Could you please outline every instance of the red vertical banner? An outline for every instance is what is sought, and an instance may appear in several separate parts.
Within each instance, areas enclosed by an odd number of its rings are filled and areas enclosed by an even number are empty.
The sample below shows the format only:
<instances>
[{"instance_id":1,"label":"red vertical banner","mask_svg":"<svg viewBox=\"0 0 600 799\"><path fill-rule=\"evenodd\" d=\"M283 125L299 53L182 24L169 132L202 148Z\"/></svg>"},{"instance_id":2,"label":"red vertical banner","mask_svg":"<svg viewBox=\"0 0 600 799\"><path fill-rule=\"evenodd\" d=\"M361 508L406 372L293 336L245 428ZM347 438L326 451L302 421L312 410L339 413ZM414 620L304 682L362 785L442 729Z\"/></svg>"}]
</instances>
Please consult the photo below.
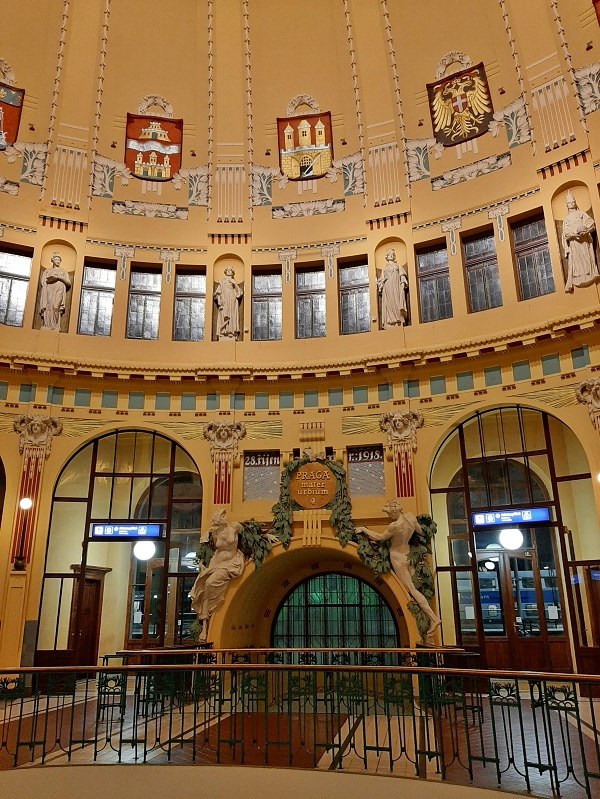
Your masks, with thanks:
<instances>
[{"instance_id":1,"label":"red vertical banner","mask_svg":"<svg viewBox=\"0 0 600 799\"><path fill-rule=\"evenodd\" d=\"M216 452L214 459L214 484L213 501L215 505L224 505L231 503L231 484L233 460L233 455L229 452Z\"/></svg>"},{"instance_id":2,"label":"red vertical banner","mask_svg":"<svg viewBox=\"0 0 600 799\"><path fill-rule=\"evenodd\" d=\"M396 481L396 493L397 497L414 497L414 481L412 457L412 452L404 446L395 444L394 447L394 457Z\"/></svg>"},{"instance_id":3,"label":"red vertical banner","mask_svg":"<svg viewBox=\"0 0 600 799\"><path fill-rule=\"evenodd\" d=\"M600 0L593 0L593 4L596 12L596 16L599 24L600 26Z\"/></svg>"},{"instance_id":4,"label":"red vertical banner","mask_svg":"<svg viewBox=\"0 0 600 799\"><path fill-rule=\"evenodd\" d=\"M46 455L46 448L33 446L24 448L18 496L18 501L26 496L32 500L32 507L27 510L22 509L18 503L13 526L11 553L11 562L14 563L17 558L24 563L30 563L38 504L43 466Z\"/></svg>"},{"instance_id":5,"label":"red vertical banner","mask_svg":"<svg viewBox=\"0 0 600 799\"><path fill-rule=\"evenodd\" d=\"M22 456L17 506L13 525L11 551L11 561L14 565L15 570L23 570L26 564L30 562L32 553L36 521L38 514L39 499L43 466L50 453L53 436L61 434L63 428L61 420L46 416L22 414L14 417L13 429L19 436L19 452ZM20 503L25 497L31 500L31 506L27 509L21 508Z\"/></svg>"}]
</instances>

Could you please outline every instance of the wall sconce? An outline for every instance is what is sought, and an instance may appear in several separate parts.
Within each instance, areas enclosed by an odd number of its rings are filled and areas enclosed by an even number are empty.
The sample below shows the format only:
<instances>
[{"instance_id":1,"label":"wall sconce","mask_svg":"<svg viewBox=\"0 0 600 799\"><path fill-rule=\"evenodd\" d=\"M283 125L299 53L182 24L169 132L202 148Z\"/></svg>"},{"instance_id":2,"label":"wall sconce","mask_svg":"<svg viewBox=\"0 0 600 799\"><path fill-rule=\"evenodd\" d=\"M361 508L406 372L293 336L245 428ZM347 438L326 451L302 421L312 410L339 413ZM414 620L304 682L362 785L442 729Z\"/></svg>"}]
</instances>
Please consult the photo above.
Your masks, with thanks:
<instances>
[{"instance_id":1,"label":"wall sconce","mask_svg":"<svg viewBox=\"0 0 600 799\"><path fill-rule=\"evenodd\" d=\"M499 90L498 89L500 95L504 95L505 93L505 91L503 87L500 87Z\"/></svg>"},{"instance_id":2,"label":"wall sconce","mask_svg":"<svg viewBox=\"0 0 600 799\"><path fill-rule=\"evenodd\" d=\"M343 146L347 145L347 140L344 138L342 138L340 142L341 145Z\"/></svg>"},{"instance_id":3,"label":"wall sconce","mask_svg":"<svg viewBox=\"0 0 600 799\"><path fill-rule=\"evenodd\" d=\"M271 155L271 151L268 147L265 151L265 156L269 156Z\"/></svg>"},{"instance_id":4,"label":"wall sconce","mask_svg":"<svg viewBox=\"0 0 600 799\"><path fill-rule=\"evenodd\" d=\"M30 123L29 126L29 131L34 132L35 132L35 127L33 123Z\"/></svg>"},{"instance_id":5,"label":"wall sconce","mask_svg":"<svg viewBox=\"0 0 600 799\"><path fill-rule=\"evenodd\" d=\"M593 43L592 41L588 41L586 45L586 51L591 51L589 50L593 49Z\"/></svg>"},{"instance_id":6,"label":"wall sconce","mask_svg":"<svg viewBox=\"0 0 600 799\"><path fill-rule=\"evenodd\" d=\"M112 149L116 149L117 144L116 141L112 141L111 145L110 145Z\"/></svg>"},{"instance_id":7,"label":"wall sconce","mask_svg":"<svg viewBox=\"0 0 600 799\"><path fill-rule=\"evenodd\" d=\"M419 119L418 123L418 127L422 127L424 125L424 121L423 119Z\"/></svg>"},{"instance_id":8,"label":"wall sconce","mask_svg":"<svg viewBox=\"0 0 600 799\"><path fill-rule=\"evenodd\" d=\"M194 157L195 159L196 155L196 151L195 150L191 150L190 153L190 157Z\"/></svg>"}]
</instances>

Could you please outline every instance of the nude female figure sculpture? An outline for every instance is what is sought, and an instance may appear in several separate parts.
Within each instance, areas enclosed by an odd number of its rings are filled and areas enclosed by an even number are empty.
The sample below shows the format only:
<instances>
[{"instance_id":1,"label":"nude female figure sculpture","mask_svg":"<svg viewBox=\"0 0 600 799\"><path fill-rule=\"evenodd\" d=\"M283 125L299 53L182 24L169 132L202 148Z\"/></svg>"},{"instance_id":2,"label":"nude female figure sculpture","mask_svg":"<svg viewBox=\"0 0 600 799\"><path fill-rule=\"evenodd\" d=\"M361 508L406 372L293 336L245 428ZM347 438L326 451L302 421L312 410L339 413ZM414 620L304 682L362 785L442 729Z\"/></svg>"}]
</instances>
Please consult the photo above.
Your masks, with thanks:
<instances>
[{"instance_id":1,"label":"nude female figure sculpture","mask_svg":"<svg viewBox=\"0 0 600 799\"><path fill-rule=\"evenodd\" d=\"M441 621L431 608L426 598L414 585L408 561L408 556L410 552L410 540L415 532L421 534L422 530L417 518L412 513L403 513L399 502L393 500L385 504L382 510L391 519L386 531L380 533L360 525L355 528L356 532L365 534L373 541L390 541L390 560L394 576L431 622L425 639L428 644L434 644L433 635L436 629L441 625Z\"/></svg>"}]
</instances>

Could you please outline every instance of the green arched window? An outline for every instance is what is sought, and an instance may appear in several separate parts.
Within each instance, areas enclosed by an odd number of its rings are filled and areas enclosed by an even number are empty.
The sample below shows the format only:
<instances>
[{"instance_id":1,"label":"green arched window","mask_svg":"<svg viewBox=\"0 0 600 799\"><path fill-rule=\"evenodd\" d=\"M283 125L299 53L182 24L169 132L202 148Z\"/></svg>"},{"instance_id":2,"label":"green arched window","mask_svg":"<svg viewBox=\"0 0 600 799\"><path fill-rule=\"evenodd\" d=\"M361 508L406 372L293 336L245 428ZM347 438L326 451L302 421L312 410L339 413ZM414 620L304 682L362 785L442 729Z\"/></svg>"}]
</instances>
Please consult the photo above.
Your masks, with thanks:
<instances>
[{"instance_id":1,"label":"green arched window","mask_svg":"<svg viewBox=\"0 0 600 799\"><path fill-rule=\"evenodd\" d=\"M364 581L351 575L339 573L314 575L293 589L278 608L272 630L272 646L279 648L316 648L327 647L338 648L361 647L382 649L399 646L398 630L390 608L380 595Z\"/></svg>"}]
</instances>

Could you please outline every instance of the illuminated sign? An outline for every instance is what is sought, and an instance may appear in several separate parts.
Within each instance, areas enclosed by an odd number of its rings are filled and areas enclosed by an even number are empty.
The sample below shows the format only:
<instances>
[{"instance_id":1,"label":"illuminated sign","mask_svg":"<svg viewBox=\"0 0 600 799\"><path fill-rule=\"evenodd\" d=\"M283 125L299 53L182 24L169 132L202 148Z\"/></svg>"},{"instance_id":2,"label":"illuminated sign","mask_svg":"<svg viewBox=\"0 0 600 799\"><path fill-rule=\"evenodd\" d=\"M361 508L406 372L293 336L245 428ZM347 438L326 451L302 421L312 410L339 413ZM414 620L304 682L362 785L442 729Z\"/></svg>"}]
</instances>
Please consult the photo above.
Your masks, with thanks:
<instances>
[{"instance_id":1,"label":"illuminated sign","mask_svg":"<svg viewBox=\"0 0 600 799\"><path fill-rule=\"evenodd\" d=\"M550 509L546 507L538 507L540 508L517 509L507 509L500 511L489 511L472 513L472 521L473 527L477 527L500 526L546 522L550 521Z\"/></svg>"},{"instance_id":2,"label":"illuminated sign","mask_svg":"<svg viewBox=\"0 0 600 799\"><path fill-rule=\"evenodd\" d=\"M105 522L103 523L92 523L90 527L90 539L107 541L148 539L152 540L159 539L164 537L164 524L154 523L144 523L114 524Z\"/></svg>"}]
</instances>

